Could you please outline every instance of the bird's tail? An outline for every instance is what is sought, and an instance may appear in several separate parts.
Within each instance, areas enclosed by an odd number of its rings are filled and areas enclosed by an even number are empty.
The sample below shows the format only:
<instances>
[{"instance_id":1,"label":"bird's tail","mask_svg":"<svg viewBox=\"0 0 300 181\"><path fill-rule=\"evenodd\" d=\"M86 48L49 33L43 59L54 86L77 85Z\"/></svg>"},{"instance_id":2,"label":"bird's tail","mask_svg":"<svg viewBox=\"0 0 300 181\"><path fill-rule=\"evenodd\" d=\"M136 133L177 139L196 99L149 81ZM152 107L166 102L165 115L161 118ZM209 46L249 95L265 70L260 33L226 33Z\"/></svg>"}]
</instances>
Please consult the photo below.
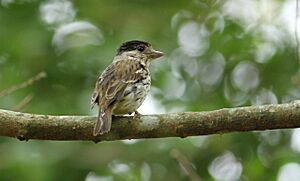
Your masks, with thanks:
<instances>
[{"instance_id":1,"label":"bird's tail","mask_svg":"<svg viewBox=\"0 0 300 181\"><path fill-rule=\"evenodd\" d=\"M110 108L108 108L104 110L99 110L98 119L97 117L97 122L94 128L94 136L97 136L99 134L101 135L110 131L111 127L112 117L112 109Z\"/></svg>"}]
</instances>

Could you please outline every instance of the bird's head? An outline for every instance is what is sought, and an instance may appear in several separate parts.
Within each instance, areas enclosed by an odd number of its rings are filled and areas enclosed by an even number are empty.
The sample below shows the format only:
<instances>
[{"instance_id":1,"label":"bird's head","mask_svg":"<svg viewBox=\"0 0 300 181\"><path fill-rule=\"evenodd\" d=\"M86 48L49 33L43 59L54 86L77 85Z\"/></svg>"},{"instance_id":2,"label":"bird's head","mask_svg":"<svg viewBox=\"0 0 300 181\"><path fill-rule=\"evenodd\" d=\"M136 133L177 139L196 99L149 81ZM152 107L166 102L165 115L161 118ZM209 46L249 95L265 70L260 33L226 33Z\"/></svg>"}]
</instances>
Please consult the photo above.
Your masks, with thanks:
<instances>
[{"instance_id":1,"label":"bird's head","mask_svg":"<svg viewBox=\"0 0 300 181\"><path fill-rule=\"evenodd\" d=\"M129 56L144 59L149 60L153 60L163 56L163 52L158 51L153 49L150 43L142 41L136 40L131 40L133 41L128 41L124 43L119 47L117 51L117 55L124 56Z\"/></svg>"}]
</instances>

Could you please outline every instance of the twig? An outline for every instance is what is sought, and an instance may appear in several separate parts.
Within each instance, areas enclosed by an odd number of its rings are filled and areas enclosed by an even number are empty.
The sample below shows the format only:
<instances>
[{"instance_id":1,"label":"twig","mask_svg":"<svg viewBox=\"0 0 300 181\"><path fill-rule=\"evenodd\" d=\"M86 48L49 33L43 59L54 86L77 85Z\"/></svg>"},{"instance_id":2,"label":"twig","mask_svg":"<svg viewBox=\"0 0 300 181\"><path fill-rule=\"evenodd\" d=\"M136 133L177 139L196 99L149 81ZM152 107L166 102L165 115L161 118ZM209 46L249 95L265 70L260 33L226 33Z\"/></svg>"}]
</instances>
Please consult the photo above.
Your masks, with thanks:
<instances>
[{"instance_id":1,"label":"twig","mask_svg":"<svg viewBox=\"0 0 300 181\"><path fill-rule=\"evenodd\" d=\"M46 72L43 71L39 73L33 77L22 83L18 85L15 85L11 87L0 92L0 97L3 97L14 92L18 90L29 86L43 78L45 78L47 76Z\"/></svg>"},{"instance_id":2,"label":"twig","mask_svg":"<svg viewBox=\"0 0 300 181\"><path fill-rule=\"evenodd\" d=\"M33 94L30 94L28 95L18 104L14 107L13 108L12 110L15 111L19 111L23 109L32 99L34 97Z\"/></svg>"},{"instance_id":3,"label":"twig","mask_svg":"<svg viewBox=\"0 0 300 181\"><path fill-rule=\"evenodd\" d=\"M186 157L179 151L175 149L172 149L170 153L171 156L176 159L179 164L179 165L186 174L190 179L192 181L201 181L201 179L195 171L195 170L192 165Z\"/></svg>"}]
</instances>

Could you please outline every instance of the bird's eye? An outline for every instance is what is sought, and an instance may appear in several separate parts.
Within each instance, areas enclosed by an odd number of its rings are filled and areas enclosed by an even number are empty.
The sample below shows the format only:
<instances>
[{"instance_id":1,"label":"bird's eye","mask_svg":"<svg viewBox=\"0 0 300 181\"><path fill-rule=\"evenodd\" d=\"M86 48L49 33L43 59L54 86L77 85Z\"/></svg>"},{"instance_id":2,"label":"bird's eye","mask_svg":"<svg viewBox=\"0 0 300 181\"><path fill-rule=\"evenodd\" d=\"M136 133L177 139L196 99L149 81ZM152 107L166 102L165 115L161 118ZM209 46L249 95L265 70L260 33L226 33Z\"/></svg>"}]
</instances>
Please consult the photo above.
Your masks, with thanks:
<instances>
[{"instance_id":1,"label":"bird's eye","mask_svg":"<svg viewBox=\"0 0 300 181\"><path fill-rule=\"evenodd\" d=\"M140 46L136 48L138 49L137 50L141 52L145 50L145 47L144 46Z\"/></svg>"}]
</instances>

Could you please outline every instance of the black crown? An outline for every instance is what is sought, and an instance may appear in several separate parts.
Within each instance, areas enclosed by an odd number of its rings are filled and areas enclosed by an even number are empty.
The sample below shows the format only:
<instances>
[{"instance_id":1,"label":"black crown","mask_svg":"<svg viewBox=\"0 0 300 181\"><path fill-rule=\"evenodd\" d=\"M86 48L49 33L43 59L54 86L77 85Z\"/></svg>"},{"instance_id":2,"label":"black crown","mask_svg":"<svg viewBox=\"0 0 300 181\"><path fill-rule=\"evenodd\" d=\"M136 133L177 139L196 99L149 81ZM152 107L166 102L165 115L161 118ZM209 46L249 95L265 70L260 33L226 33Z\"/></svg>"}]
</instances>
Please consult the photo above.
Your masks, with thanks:
<instances>
[{"instance_id":1,"label":"black crown","mask_svg":"<svg viewBox=\"0 0 300 181\"><path fill-rule=\"evenodd\" d=\"M128 41L124 43L119 47L117 51L117 55L119 55L123 53L124 52L135 50L141 45L143 45L148 47L151 45L148 43L143 41L135 40L131 40L133 41Z\"/></svg>"}]
</instances>

